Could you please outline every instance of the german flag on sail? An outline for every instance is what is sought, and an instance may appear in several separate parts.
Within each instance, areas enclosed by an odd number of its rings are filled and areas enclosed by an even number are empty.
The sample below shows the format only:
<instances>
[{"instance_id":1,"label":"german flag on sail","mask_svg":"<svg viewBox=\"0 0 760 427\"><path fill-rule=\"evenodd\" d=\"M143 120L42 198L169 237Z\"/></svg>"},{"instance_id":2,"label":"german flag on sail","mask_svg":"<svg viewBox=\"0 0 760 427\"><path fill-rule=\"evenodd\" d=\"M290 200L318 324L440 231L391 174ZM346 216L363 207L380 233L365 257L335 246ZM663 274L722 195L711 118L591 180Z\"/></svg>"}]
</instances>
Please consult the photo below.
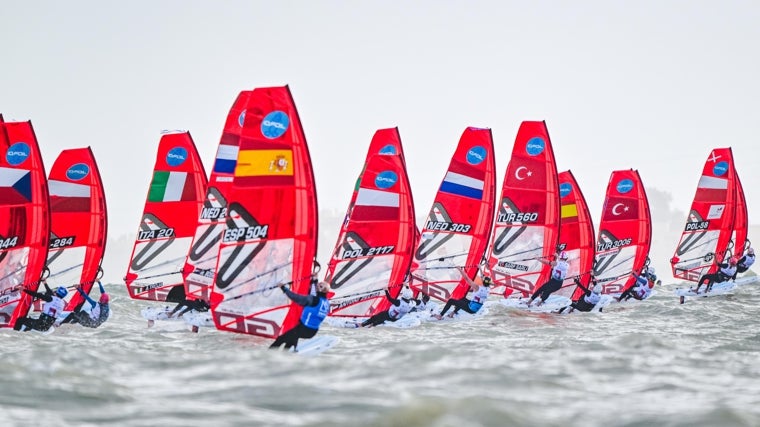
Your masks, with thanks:
<instances>
[{"instance_id":1,"label":"german flag on sail","mask_svg":"<svg viewBox=\"0 0 760 427\"><path fill-rule=\"evenodd\" d=\"M263 185L288 185L293 183L294 176L293 159L293 152L289 149L258 149L254 150L240 150L237 160L237 165L235 171L235 184L244 186Z\"/></svg>"},{"instance_id":2,"label":"german flag on sail","mask_svg":"<svg viewBox=\"0 0 760 427\"><path fill-rule=\"evenodd\" d=\"M148 202L195 201L195 188L193 175L188 176L188 172L179 172L155 171L149 190L148 198Z\"/></svg>"}]
</instances>

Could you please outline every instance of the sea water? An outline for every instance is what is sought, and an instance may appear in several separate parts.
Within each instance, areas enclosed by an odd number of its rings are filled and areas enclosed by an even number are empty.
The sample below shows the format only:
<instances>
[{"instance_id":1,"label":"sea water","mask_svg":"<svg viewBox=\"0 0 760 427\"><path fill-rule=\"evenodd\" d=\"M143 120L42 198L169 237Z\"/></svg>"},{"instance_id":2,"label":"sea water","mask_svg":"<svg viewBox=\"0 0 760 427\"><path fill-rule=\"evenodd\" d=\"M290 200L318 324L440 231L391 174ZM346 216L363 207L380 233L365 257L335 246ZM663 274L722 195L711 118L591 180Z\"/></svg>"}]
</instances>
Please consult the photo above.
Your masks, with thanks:
<instances>
[{"instance_id":1,"label":"sea water","mask_svg":"<svg viewBox=\"0 0 760 427\"><path fill-rule=\"evenodd\" d=\"M66 324L50 335L0 330L0 426L191 426L509 426L760 426L760 284L739 287L732 295L689 300L682 306L672 292L675 285L660 286L658 294L645 302L607 307L603 313L535 314L494 304L486 316L462 322L429 322L415 328L342 329L325 326L319 333L340 336L341 343L315 358L267 350L265 340L207 329L195 334L178 322L172 325L160 322L150 329L138 312L151 302L129 300L122 285L107 286L112 295L112 318L97 330Z\"/></svg>"}]
</instances>

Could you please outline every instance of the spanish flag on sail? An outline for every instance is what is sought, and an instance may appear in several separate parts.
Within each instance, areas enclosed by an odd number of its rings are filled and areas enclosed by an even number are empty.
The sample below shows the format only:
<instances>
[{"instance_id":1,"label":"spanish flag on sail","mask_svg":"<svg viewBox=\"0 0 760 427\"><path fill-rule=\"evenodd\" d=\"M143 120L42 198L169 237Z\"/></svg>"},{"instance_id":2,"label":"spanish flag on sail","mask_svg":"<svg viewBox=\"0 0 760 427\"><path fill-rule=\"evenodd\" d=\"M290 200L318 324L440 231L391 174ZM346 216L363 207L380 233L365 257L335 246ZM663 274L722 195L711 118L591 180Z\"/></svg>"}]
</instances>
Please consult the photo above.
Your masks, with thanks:
<instances>
[{"instance_id":1,"label":"spanish flag on sail","mask_svg":"<svg viewBox=\"0 0 760 427\"><path fill-rule=\"evenodd\" d=\"M239 150L235 172L235 184L244 186L251 185L290 185L293 181L294 170L293 167L293 152L289 149L251 149L247 150Z\"/></svg>"}]
</instances>

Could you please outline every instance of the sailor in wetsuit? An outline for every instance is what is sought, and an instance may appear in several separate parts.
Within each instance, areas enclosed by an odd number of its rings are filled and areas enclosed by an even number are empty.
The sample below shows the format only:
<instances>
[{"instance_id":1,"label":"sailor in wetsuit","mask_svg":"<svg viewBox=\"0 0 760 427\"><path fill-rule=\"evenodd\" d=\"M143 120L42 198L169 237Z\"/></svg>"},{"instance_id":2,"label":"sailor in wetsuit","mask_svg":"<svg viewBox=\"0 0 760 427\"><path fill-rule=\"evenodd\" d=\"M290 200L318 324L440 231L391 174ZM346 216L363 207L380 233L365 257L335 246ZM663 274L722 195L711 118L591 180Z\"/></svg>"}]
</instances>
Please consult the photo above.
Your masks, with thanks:
<instances>
[{"instance_id":1,"label":"sailor in wetsuit","mask_svg":"<svg viewBox=\"0 0 760 427\"><path fill-rule=\"evenodd\" d=\"M42 331L48 330L54 323L57 315L63 311L65 307L65 302L63 299L69 292L63 287L58 287L54 293L43 279L43 284L46 290L45 294L23 289L23 291L35 298L45 301L42 307L42 312L38 318L23 317L16 320L14 327L15 330L23 330L27 331L32 329Z\"/></svg>"},{"instance_id":2,"label":"sailor in wetsuit","mask_svg":"<svg viewBox=\"0 0 760 427\"><path fill-rule=\"evenodd\" d=\"M421 293L417 295L417 299L412 300L416 305L409 311L414 312L421 312L426 310L430 299L429 295Z\"/></svg>"},{"instance_id":3,"label":"sailor in wetsuit","mask_svg":"<svg viewBox=\"0 0 760 427\"><path fill-rule=\"evenodd\" d=\"M270 346L270 348L278 348L284 344L286 349L297 346L299 338L311 338L315 336L322 322L328 314L330 307L327 295L330 290L329 283L323 281L318 283L316 287L317 291L317 295L301 295L293 292L283 284L278 284L282 291L294 302L304 307L298 324L290 330L279 336ZM318 281L316 277L312 275L312 284Z\"/></svg>"},{"instance_id":4,"label":"sailor in wetsuit","mask_svg":"<svg viewBox=\"0 0 760 427\"><path fill-rule=\"evenodd\" d=\"M385 296L387 300L391 302L392 306L387 310L379 313L367 319L358 326L365 327L370 327L382 324L386 321L395 322L411 311L416 305L416 301L412 299L413 297L413 293L411 289L405 286L402 291L399 299L393 298L390 295L388 289L385 289Z\"/></svg>"},{"instance_id":5,"label":"sailor in wetsuit","mask_svg":"<svg viewBox=\"0 0 760 427\"><path fill-rule=\"evenodd\" d=\"M584 291L584 295L569 305L560 309L557 313L561 313L565 312L570 313L575 310L586 312L591 311L601 299L602 285L597 283L595 278L592 274L588 289L580 281L578 276L574 280L576 285Z\"/></svg>"},{"instance_id":6,"label":"sailor in wetsuit","mask_svg":"<svg viewBox=\"0 0 760 427\"><path fill-rule=\"evenodd\" d=\"M755 260L755 254L754 249L750 247L747 249L746 254L739 259L737 263L737 269L736 273L732 276L732 280L736 281L735 280L738 273L744 273L754 264Z\"/></svg>"},{"instance_id":7,"label":"sailor in wetsuit","mask_svg":"<svg viewBox=\"0 0 760 427\"><path fill-rule=\"evenodd\" d=\"M538 261L544 264L550 265L552 267L550 279L536 290L527 303L529 308L535 299L540 296L541 300L538 305L542 305L551 294L561 289L563 283L566 277L569 266L567 253L565 251L561 251L558 256L558 260L550 262L540 258Z\"/></svg>"},{"instance_id":8,"label":"sailor in wetsuit","mask_svg":"<svg viewBox=\"0 0 760 427\"><path fill-rule=\"evenodd\" d=\"M626 301L632 298L639 300L643 300L647 298L651 295L652 289L657 280L654 267L646 267L640 276L632 272L632 276L637 280L634 285L625 290L617 299L619 301Z\"/></svg>"},{"instance_id":9,"label":"sailor in wetsuit","mask_svg":"<svg viewBox=\"0 0 760 427\"><path fill-rule=\"evenodd\" d=\"M169 318L173 317L175 313L179 312L178 317L182 317L186 313L192 310L199 312L207 312L210 308L208 302L202 299L185 299L180 302L175 307L168 315Z\"/></svg>"},{"instance_id":10,"label":"sailor in wetsuit","mask_svg":"<svg viewBox=\"0 0 760 427\"><path fill-rule=\"evenodd\" d=\"M701 277L695 290L695 293L699 293L699 289L703 283L707 283L707 288L705 292L709 292L711 289L714 283L722 283L734 277L737 271L737 258L733 256L729 258L728 262L718 264L719 269L716 273L706 274Z\"/></svg>"},{"instance_id":11,"label":"sailor in wetsuit","mask_svg":"<svg viewBox=\"0 0 760 427\"><path fill-rule=\"evenodd\" d=\"M88 295L83 290L80 285L76 287L77 292L90 304L91 308L89 312L81 309L71 313L60 323L78 323L83 326L93 328L97 328L108 319L110 312L109 297L100 281L98 283L101 295L97 303Z\"/></svg>"},{"instance_id":12,"label":"sailor in wetsuit","mask_svg":"<svg viewBox=\"0 0 760 427\"><path fill-rule=\"evenodd\" d=\"M481 270L482 279L477 279L474 281L468 277L462 267L456 267L462 278L468 283L473 294L471 300L465 297L457 299L450 298L446 303L440 314L433 314L434 318L441 320L451 306L455 306L454 311L448 316L452 319L460 309L468 313L474 314L478 312L487 299L490 291L490 287L492 283L490 276L484 275Z\"/></svg>"}]
</instances>

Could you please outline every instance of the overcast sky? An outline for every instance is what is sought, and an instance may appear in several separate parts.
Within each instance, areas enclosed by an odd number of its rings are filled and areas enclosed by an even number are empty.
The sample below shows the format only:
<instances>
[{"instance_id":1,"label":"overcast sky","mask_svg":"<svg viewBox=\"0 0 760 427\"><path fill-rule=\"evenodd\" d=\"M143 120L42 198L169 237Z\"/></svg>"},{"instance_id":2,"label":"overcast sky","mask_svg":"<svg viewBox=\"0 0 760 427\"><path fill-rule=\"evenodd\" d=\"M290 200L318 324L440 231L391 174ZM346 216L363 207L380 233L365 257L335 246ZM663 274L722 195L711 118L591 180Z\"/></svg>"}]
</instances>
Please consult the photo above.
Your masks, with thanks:
<instances>
[{"instance_id":1,"label":"overcast sky","mask_svg":"<svg viewBox=\"0 0 760 427\"><path fill-rule=\"evenodd\" d=\"M751 224L760 208L758 137L760 133L760 66L757 43L760 39L760 4L752 1L381 1L150 1L118 3L99 1L5 1L0 12L0 110L8 120L32 119L48 169L61 149L91 145L106 185L111 235L136 232L162 129L189 129L209 171L226 115L238 92L264 86L289 84L302 120L314 164L320 208L344 211L372 135L377 128L399 126L419 217L426 214L462 131L469 125L492 128L496 146L499 189L520 121L546 119L560 170L571 169L579 181L597 224L610 171L636 167L646 186L672 193L675 208L687 212L702 166L713 146L732 146L746 191Z\"/></svg>"}]
</instances>

